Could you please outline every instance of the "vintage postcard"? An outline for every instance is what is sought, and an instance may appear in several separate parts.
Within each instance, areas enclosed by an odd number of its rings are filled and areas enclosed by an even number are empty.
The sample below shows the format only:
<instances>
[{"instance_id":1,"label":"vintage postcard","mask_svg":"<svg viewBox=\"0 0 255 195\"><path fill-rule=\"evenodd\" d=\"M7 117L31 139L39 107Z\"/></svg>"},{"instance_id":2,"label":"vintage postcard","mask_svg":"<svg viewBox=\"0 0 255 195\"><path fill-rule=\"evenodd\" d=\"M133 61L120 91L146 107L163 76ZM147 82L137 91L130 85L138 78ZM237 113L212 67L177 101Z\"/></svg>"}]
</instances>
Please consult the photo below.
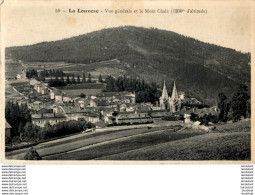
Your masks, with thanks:
<instances>
[{"instance_id":1,"label":"vintage postcard","mask_svg":"<svg viewBox=\"0 0 255 195\"><path fill-rule=\"evenodd\" d=\"M112 1L5 1L1 6L1 115L2 161L9 163L68 163L72 164L97 163L131 163L135 164L162 163L254 163L254 104L252 70L254 63L254 1L248 1L179 1L116 0Z\"/></svg>"}]
</instances>

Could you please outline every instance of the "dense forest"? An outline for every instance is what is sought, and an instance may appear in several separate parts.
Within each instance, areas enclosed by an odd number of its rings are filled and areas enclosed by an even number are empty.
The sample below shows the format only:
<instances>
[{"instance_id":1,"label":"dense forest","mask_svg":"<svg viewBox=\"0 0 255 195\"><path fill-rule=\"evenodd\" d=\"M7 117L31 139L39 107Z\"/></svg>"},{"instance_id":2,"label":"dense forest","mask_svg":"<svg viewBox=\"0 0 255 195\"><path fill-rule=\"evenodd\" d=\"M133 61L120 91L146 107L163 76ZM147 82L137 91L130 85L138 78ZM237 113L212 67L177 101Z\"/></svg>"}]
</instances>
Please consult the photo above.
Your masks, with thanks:
<instances>
[{"instance_id":1,"label":"dense forest","mask_svg":"<svg viewBox=\"0 0 255 195\"><path fill-rule=\"evenodd\" d=\"M122 27L105 29L71 38L58 41L38 43L38 44L27 46L6 48L6 53L7 57L11 56L14 58L26 61L36 61L40 62L53 61L64 61L67 63L83 63L88 64L108 60L116 59L120 61L120 68L126 68L129 75L142 78L146 81L153 81L161 85L164 79L169 86L175 80L178 88L186 93L208 102L215 104L219 92L223 92L228 95L233 95L233 90L241 83L250 83L250 53L243 53L230 49L203 42L169 31L161 30L153 28L148 29L139 27L126 26Z\"/></svg>"},{"instance_id":2,"label":"dense forest","mask_svg":"<svg viewBox=\"0 0 255 195\"><path fill-rule=\"evenodd\" d=\"M24 131L24 127L26 124L31 122L31 115L29 110L26 104L22 104L20 105L11 101L7 101L6 103L5 110L5 115L6 121L10 124L11 128L12 126L11 133L12 138L17 137L28 137L28 131ZM9 141L11 140L6 140L7 143L11 142Z\"/></svg>"},{"instance_id":3,"label":"dense forest","mask_svg":"<svg viewBox=\"0 0 255 195\"><path fill-rule=\"evenodd\" d=\"M137 103L148 102L155 104L156 101L159 101L160 93L161 92L157 90L157 86L156 83L152 82L153 83L147 83L143 80L134 79L123 77L119 77L116 79L110 76L107 76L105 80L106 84L106 90L109 91L116 91L118 92L123 91L136 92L136 101Z\"/></svg>"}]
</instances>

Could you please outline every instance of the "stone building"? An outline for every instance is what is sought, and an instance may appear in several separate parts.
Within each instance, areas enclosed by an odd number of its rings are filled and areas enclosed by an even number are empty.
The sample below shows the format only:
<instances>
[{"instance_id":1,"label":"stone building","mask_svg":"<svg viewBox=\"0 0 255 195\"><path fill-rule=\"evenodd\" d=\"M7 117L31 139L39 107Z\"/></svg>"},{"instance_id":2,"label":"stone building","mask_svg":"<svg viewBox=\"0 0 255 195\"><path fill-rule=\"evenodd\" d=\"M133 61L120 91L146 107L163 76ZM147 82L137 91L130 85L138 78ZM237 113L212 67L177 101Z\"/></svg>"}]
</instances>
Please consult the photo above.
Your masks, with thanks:
<instances>
[{"instance_id":1,"label":"stone building","mask_svg":"<svg viewBox=\"0 0 255 195\"><path fill-rule=\"evenodd\" d=\"M162 94L159 100L160 104L160 108L166 110L170 111L171 112L175 112L180 111L181 105L181 100L179 96L178 95L175 83L174 81L174 84L171 97L169 97L166 87L165 80L164 83Z\"/></svg>"},{"instance_id":2,"label":"stone building","mask_svg":"<svg viewBox=\"0 0 255 195\"><path fill-rule=\"evenodd\" d=\"M46 114L33 114L32 117L32 123L37 126L41 127L45 127L48 124L52 125L52 126L61 122L67 121L67 118L63 115L59 114L57 115L54 113L48 113Z\"/></svg>"},{"instance_id":3,"label":"stone building","mask_svg":"<svg viewBox=\"0 0 255 195\"><path fill-rule=\"evenodd\" d=\"M151 123L153 122L152 118L149 116L147 112L120 112L116 118L116 123L119 124L136 124Z\"/></svg>"}]
</instances>

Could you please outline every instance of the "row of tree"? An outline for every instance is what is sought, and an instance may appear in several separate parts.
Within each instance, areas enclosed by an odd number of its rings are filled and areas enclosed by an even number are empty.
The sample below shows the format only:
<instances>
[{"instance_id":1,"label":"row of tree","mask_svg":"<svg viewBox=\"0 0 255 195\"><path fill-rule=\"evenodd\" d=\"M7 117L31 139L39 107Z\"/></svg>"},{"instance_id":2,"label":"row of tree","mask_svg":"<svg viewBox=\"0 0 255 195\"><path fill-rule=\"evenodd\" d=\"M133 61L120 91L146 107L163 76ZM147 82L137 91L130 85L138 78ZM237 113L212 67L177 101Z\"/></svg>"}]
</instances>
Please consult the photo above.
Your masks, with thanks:
<instances>
[{"instance_id":1,"label":"row of tree","mask_svg":"<svg viewBox=\"0 0 255 195\"><path fill-rule=\"evenodd\" d=\"M40 76L45 77L57 77L55 76L59 77L68 75L61 70L49 69L51 70L44 70L39 73Z\"/></svg>"},{"instance_id":2,"label":"row of tree","mask_svg":"<svg viewBox=\"0 0 255 195\"><path fill-rule=\"evenodd\" d=\"M66 86L67 83L65 82L63 77L62 75L60 79L56 76L55 80L54 78L53 80L52 77L48 83L48 86L51 87L61 87Z\"/></svg>"},{"instance_id":3,"label":"row of tree","mask_svg":"<svg viewBox=\"0 0 255 195\"><path fill-rule=\"evenodd\" d=\"M86 78L84 72L82 77L81 79L79 75L77 75L77 79L76 79L74 74L73 73L71 79L68 74L65 81L65 79L64 78L62 74L60 78L59 79L56 75L55 79L53 79L51 78L48 84L51 87L60 87L68 85L77 84L87 83L91 83L93 82L91 78L91 74L89 72L87 80Z\"/></svg>"},{"instance_id":4,"label":"row of tree","mask_svg":"<svg viewBox=\"0 0 255 195\"><path fill-rule=\"evenodd\" d=\"M26 73L26 77L30 79L31 78L38 78L38 74L37 70L33 69L29 69L31 70L27 70Z\"/></svg>"},{"instance_id":5,"label":"row of tree","mask_svg":"<svg viewBox=\"0 0 255 195\"><path fill-rule=\"evenodd\" d=\"M87 79L84 72L83 71L82 79L79 75L75 76L74 74L67 74L65 73L61 70L53 70L55 69L49 70L44 70L38 73L37 70L33 69L31 69L26 71L26 77L30 79L33 78L34 78L40 81L45 81L46 76L47 77L51 77L50 84L50 86L64 86L70 84L90 83L92 83L92 82L91 74L89 72L88 77ZM100 73L99 78L99 82L103 82L102 76ZM64 77L66 77L66 81L65 82ZM52 77L55 77L55 79L52 79ZM74 78L77 77L77 79Z\"/></svg>"},{"instance_id":6,"label":"row of tree","mask_svg":"<svg viewBox=\"0 0 255 195\"><path fill-rule=\"evenodd\" d=\"M37 70L33 69L28 69L26 72L26 77L30 79L30 78L34 78L43 77L43 78L48 77L56 77L54 76L58 77L64 76L68 75L61 70L49 69L51 70L43 70L39 72Z\"/></svg>"}]
</instances>

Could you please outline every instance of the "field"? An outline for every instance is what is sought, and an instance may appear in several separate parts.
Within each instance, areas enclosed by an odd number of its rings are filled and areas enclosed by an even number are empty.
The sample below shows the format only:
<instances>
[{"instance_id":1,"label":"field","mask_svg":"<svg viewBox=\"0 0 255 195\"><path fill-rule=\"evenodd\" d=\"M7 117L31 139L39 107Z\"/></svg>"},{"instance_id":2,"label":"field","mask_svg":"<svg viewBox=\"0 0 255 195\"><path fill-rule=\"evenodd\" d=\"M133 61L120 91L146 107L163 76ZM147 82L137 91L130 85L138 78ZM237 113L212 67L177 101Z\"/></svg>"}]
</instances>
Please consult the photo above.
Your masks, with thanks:
<instances>
[{"instance_id":1,"label":"field","mask_svg":"<svg viewBox=\"0 0 255 195\"><path fill-rule=\"evenodd\" d=\"M89 134L82 134L78 138L72 139L61 139L49 142L49 143L40 144L34 147L37 151L41 157L55 154L62 153L77 149L87 146L99 143L113 140L125 137L130 136L141 134L168 129L170 128L159 127L161 128L153 128L149 129L145 128L126 130L117 131L113 131L97 132ZM6 154L7 158L16 159L23 159L23 158L25 154L28 149L22 149L17 151L7 152Z\"/></svg>"},{"instance_id":2,"label":"field","mask_svg":"<svg viewBox=\"0 0 255 195\"><path fill-rule=\"evenodd\" d=\"M222 132L230 132L239 131L248 130L246 129L250 130L251 128L251 121L249 120L243 120L236 123L231 123L219 125L217 127L217 131Z\"/></svg>"},{"instance_id":3,"label":"field","mask_svg":"<svg viewBox=\"0 0 255 195\"><path fill-rule=\"evenodd\" d=\"M251 142L250 121L241 121L237 123L218 125L215 131L208 133L201 130L175 128L178 126L143 128L141 127L137 129L121 130L96 131L92 133L84 134L80 134L39 144L34 147L44 160L250 160L251 156ZM8 159L23 159L28 148L5 153Z\"/></svg>"},{"instance_id":4,"label":"field","mask_svg":"<svg viewBox=\"0 0 255 195\"><path fill-rule=\"evenodd\" d=\"M26 68L29 69L43 70L44 69L48 70L53 69L61 70L65 73L68 73L77 75L82 76L83 74L83 70L86 75L87 78L88 74L89 73L90 73L92 77L98 78L100 74L101 74L103 78L107 76L109 74L116 77L120 75L124 75L126 71L125 70L125 66L121 64L119 60L115 59L105 61L88 64L73 63L57 62L29 62L25 63Z\"/></svg>"},{"instance_id":5,"label":"field","mask_svg":"<svg viewBox=\"0 0 255 195\"><path fill-rule=\"evenodd\" d=\"M41 70L45 69L48 70L53 69L54 66L54 69L58 69L64 67L75 66L75 64L71 64L63 62L25 62L24 60L24 65L25 65L27 69L32 69Z\"/></svg>"},{"instance_id":6,"label":"field","mask_svg":"<svg viewBox=\"0 0 255 195\"><path fill-rule=\"evenodd\" d=\"M6 100L20 100L24 98L25 97L13 89L13 87L22 86L20 85L25 85L28 83L23 81L17 80L13 80L15 81L6 81L5 84L5 96Z\"/></svg>"},{"instance_id":7,"label":"field","mask_svg":"<svg viewBox=\"0 0 255 195\"><path fill-rule=\"evenodd\" d=\"M239 132L235 133L215 133L197 136L189 138L183 140L179 140L158 145L127 152L109 156L99 158L96 160L250 160L250 140L251 138L250 133L244 132Z\"/></svg>"},{"instance_id":8,"label":"field","mask_svg":"<svg viewBox=\"0 0 255 195\"><path fill-rule=\"evenodd\" d=\"M103 157L109 155L121 153L128 151L132 151L137 149L142 148L149 146L153 146L159 144L169 142L176 140L179 140L194 136L197 136L203 134L202 132L192 132L178 133L174 132L171 130L161 130L163 131L158 131L149 133L145 133L140 135L129 137L125 139L121 139L107 143L103 144L98 144L97 146L93 147L88 147L83 150L82 149L80 150L68 153L62 154L46 157L43 159L48 160L88 160Z\"/></svg>"},{"instance_id":9,"label":"field","mask_svg":"<svg viewBox=\"0 0 255 195\"><path fill-rule=\"evenodd\" d=\"M14 62L6 62L5 67L5 74L6 78L14 78L19 74L23 75L23 68L20 63Z\"/></svg>"}]
</instances>

